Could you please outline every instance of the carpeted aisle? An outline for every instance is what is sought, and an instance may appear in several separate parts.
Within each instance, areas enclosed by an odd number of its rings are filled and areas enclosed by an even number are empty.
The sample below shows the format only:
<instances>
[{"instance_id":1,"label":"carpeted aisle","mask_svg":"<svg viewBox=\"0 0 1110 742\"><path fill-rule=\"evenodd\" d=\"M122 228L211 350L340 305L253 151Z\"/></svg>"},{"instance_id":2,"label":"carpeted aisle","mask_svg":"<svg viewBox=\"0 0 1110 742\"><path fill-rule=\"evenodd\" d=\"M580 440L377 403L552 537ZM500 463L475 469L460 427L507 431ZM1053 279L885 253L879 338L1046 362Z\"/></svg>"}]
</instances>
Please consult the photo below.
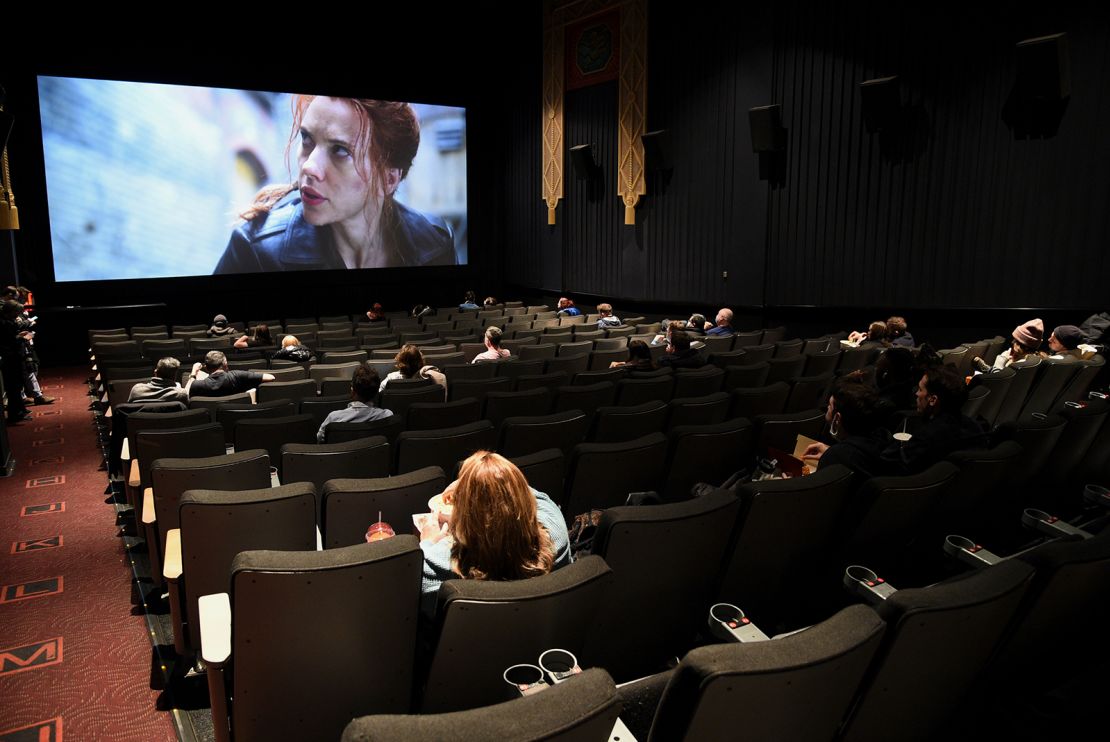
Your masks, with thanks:
<instances>
[{"instance_id":1,"label":"carpeted aisle","mask_svg":"<svg viewBox=\"0 0 1110 742\"><path fill-rule=\"evenodd\" d=\"M0 479L0 729L0 742L31 740L38 742L66 739L95 740L176 740L171 714L155 709L160 695L152 666L150 634L142 611L133 609L131 569L112 505L106 503L106 478L92 423L84 368L46 370L41 378L46 394L57 397L55 405L32 407L34 418L7 429L16 463L12 476Z\"/></svg>"}]
</instances>

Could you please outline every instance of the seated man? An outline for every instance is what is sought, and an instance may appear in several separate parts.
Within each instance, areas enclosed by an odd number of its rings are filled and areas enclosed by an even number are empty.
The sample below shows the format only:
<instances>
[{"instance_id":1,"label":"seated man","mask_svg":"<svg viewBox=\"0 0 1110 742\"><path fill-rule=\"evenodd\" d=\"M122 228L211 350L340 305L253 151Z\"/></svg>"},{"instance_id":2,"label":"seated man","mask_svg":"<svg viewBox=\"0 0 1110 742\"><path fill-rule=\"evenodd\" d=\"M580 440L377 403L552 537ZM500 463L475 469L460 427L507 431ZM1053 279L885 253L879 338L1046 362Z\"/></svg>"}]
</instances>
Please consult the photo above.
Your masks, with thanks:
<instances>
[{"instance_id":1,"label":"seated man","mask_svg":"<svg viewBox=\"0 0 1110 742\"><path fill-rule=\"evenodd\" d=\"M960 410L967 399L967 388L964 378L949 365L928 369L919 381L916 396L916 407L924 422L912 435L909 441L894 441L882 452L882 459L896 471L905 474L919 473L956 451L986 447L988 443L987 433L977 422L963 415Z\"/></svg>"},{"instance_id":2,"label":"seated man","mask_svg":"<svg viewBox=\"0 0 1110 742\"><path fill-rule=\"evenodd\" d=\"M363 362L354 370L351 387L351 401L345 409L330 412L318 430L317 439L318 443L324 443L326 438L326 430L330 423L345 422L367 422L392 417L392 410L378 408L374 405L381 383L377 371L367 362Z\"/></svg>"},{"instance_id":3,"label":"seated man","mask_svg":"<svg viewBox=\"0 0 1110 742\"><path fill-rule=\"evenodd\" d=\"M229 371L225 354L220 351L213 350L206 354L203 365L199 362L193 366L186 389L190 398L204 396L213 397L233 395L253 390L261 384L275 379L273 374L239 370Z\"/></svg>"},{"instance_id":4,"label":"seated man","mask_svg":"<svg viewBox=\"0 0 1110 742\"><path fill-rule=\"evenodd\" d=\"M182 388L177 380L180 364L177 358L170 357L159 359L154 371L154 375L149 382L140 383L133 387L128 398L128 403L141 402L188 402L188 392Z\"/></svg>"},{"instance_id":5,"label":"seated man","mask_svg":"<svg viewBox=\"0 0 1110 742\"><path fill-rule=\"evenodd\" d=\"M219 314L213 318L213 323L208 329L206 335L211 338L237 334L238 330L230 325L225 315Z\"/></svg>"},{"instance_id":6,"label":"seated man","mask_svg":"<svg viewBox=\"0 0 1110 742\"><path fill-rule=\"evenodd\" d=\"M670 367L675 369L684 368L700 368L705 365L705 361L697 349L692 348L690 337L684 330L672 329L669 333L669 341L665 355L657 362L660 367Z\"/></svg>"},{"instance_id":7,"label":"seated man","mask_svg":"<svg viewBox=\"0 0 1110 742\"><path fill-rule=\"evenodd\" d=\"M726 308L721 308L717 314L715 320L715 325L711 326L706 322L706 336L726 336L733 335L734 331L731 324L733 317L733 310Z\"/></svg>"},{"instance_id":8,"label":"seated man","mask_svg":"<svg viewBox=\"0 0 1110 742\"><path fill-rule=\"evenodd\" d=\"M599 317L597 324L598 329L603 329L620 326L621 322L619 318L613 316L611 304L603 303L597 306Z\"/></svg>"},{"instance_id":9,"label":"seated man","mask_svg":"<svg viewBox=\"0 0 1110 742\"><path fill-rule=\"evenodd\" d=\"M582 312L575 307L573 301L566 297L563 297L559 299L557 307L557 315L562 316L579 316Z\"/></svg>"},{"instance_id":10,"label":"seated man","mask_svg":"<svg viewBox=\"0 0 1110 742\"><path fill-rule=\"evenodd\" d=\"M693 313L686 323L686 332L694 337L704 337L707 324L705 316L699 313Z\"/></svg>"},{"instance_id":11,"label":"seated man","mask_svg":"<svg viewBox=\"0 0 1110 742\"><path fill-rule=\"evenodd\" d=\"M1074 361L1086 359L1093 355L1085 353L1079 346L1084 342L1084 337L1078 326L1072 325L1062 325L1055 328L1048 339L1048 345L1051 352L1048 358L1055 360Z\"/></svg>"}]
</instances>

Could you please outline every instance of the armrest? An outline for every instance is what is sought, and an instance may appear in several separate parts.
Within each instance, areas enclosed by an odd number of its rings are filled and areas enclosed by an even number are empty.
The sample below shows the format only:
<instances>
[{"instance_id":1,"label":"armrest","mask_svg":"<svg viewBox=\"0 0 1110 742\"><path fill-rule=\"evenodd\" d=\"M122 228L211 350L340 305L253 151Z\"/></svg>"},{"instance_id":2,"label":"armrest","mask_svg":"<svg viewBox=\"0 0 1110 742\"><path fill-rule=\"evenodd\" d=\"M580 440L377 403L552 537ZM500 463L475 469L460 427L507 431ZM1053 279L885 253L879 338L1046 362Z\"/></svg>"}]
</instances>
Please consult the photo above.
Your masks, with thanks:
<instances>
[{"instance_id":1,"label":"armrest","mask_svg":"<svg viewBox=\"0 0 1110 742\"><path fill-rule=\"evenodd\" d=\"M231 616L229 593L218 593L198 597L198 609L202 659L210 666L218 668L225 665L231 653Z\"/></svg>"},{"instance_id":2,"label":"armrest","mask_svg":"<svg viewBox=\"0 0 1110 742\"><path fill-rule=\"evenodd\" d=\"M143 502L142 523L149 525L156 523L156 517L152 487L148 487L143 490Z\"/></svg>"},{"instance_id":3,"label":"armrest","mask_svg":"<svg viewBox=\"0 0 1110 742\"><path fill-rule=\"evenodd\" d=\"M122 461L130 461L132 457L131 458L129 447L129 439L126 437L123 438L120 457Z\"/></svg>"},{"instance_id":4,"label":"armrest","mask_svg":"<svg viewBox=\"0 0 1110 742\"><path fill-rule=\"evenodd\" d=\"M1092 539L1092 534L1084 530L1077 528L1055 516L1050 515L1049 513L1032 508L1026 508L1022 516L1022 524L1031 529L1053 538L1074 539Z\"/></svg>"},{"instance_id":5,"label":"armrest","mask_svg":"<svg viewBox=\"0 0 1110 742\"><path fill-rule=\"evenodd\" d=\"M134 488L138 488L141 483L140 469L138 459L132 459L130 463L130 468L128 478L128 486ZM124 441L125 450L126 452L127 440Z\"/></svg>"},{"instance_id":6,"label":"armrest","mask_svg":"<svg viewBox=\"0 0 1110 742\"><path fill-rule=\"evenodd\" d=\"M881 604L897 590L883 579L867 568L859 565L851 565L845 569L843 583L846 589L854 596L863 600L869 605L874 606Z\"/></svg>"},{"instance_id":7,"label":"armrest","mask_svg":"<svg viewBox=\"0 0 1110 742\"><path fill-rule=\"evenodd\" d=\"M945 540L943 548L945 554L974 568L980 568L990 566L1000 562L1004 559L971 540L957 535L948 535Z\"/></svg>"},{"instance_id":8,"label":"armrest","mask_svg":"<svg viewBox=\"0 0 1110 742\"><path fill-rule=\"evenodd\" d=\"M104 417L109 418L113 417L112 416L112 408L108 407L104 413ZM104 403L107 404L107 402Z\"/></svg>"},{"instance_id":9,"label":"armrest","mask_svg":"<svg viewBox=\"0 0 1110 742\"><path fill-rule=\"evenodd\" d=\"M163 562L163 575L167 581L173 583L181 576L182 566L180 529L169 529L166 534L165 555Z\"/></svg>"},{"instance_id":10,"label":"armrest","mask_svg":"<svg viewBox=\"0 0 1110 742\"><path fill-rule=\"evenodd\" d=\"M743 611L736 606L728 603L717 603L710 607L708 622L711 634L716 638L726 642L747 643L770 640L765 634L746 617Z\"/></svg>"}]
</instances>

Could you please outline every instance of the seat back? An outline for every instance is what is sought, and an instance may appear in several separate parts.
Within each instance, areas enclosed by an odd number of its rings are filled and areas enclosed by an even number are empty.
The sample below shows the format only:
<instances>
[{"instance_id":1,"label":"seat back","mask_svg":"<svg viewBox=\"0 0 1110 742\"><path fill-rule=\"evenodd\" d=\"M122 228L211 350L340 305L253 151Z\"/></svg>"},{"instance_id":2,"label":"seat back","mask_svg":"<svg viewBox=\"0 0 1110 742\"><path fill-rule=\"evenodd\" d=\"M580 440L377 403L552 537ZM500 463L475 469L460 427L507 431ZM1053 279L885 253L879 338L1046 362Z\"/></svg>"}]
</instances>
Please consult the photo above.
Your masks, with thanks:
<instances>
[{"instance_id":1,"label":"seat back","mask_svg":"<svg viewBox=\"0 0 1110 742\"><path fill-rule=\"evenodd\" d=\"M992 427L996 424L1011 385L1016 375L1016 371L1009 367L999 371L981 375L976 378L975 385L990 389L990 394L983 400L977 413Z\"/></svg>"},{"instance_id":2,"label":"seat back","mask_svg":"<svg viewBox=\"0 0 1110 742\"><path fill-rule=\"evenodd\" d=\"M670 375L661 375L655 377L622 379L617 383L616 404L624 406L638 405L650 401L669 402L673 395L674 377Z\"/></svg>"},{"instance_id":3,"label":"seat back","mask_svg":"<svg viewBox=\"0 0 1110 742\"><path fill-rule=\"evenodd\" d=\"M449 481L439 466L432 466L392 477L381 476L366 478L332 478L324 485L321 498L323 509L321 523L325 548L335 548L364 542L367 529L381 517L384 522L389 523L397 533L407 532L413 513L427 512L429 499L443 491Z\"/></svg>"},{"instance_id":4,"label":"seat back","mask_svg":"<svg viewBox=\"0 0 1110 742\"><path fill-rule=\"evenodd\" d=\"M317 383L309 378L293 381L271 382L260 385L256 392L256 399L259 404L277 400L284 400L297 401L307 398L315 398L317 394Z\"/></svg>"},{"instance_id":5,"label":"seat back","mask_svg":"<svg viewBox=\"0 0 1110 742\"><path fill-rule=\"evenodd\" d=\"M668 448L665 469L667 477L660 493L665 501L671 502L686 499L695 483L704 482L715 486L721 484L734 473L750 464L754 455L754 429L750 421L744 418L734 418L717 424L679 426L672 429L668 435Z\"/></svg>"},{"instance_id":6,"label":"seat back","mask_svg":"<svg viewBox=\"0 0 1110 742\"><path fill-rule=\"evenodd\" d=\"M760 415L754 419L757 429L757 453L763 453L772 447L789 453L794 450L797 436L802 435L815 439L819 437L825 425L824 410L813 410L782 414ZM734 405L733 412L737 411Z\"/></svg>"},{"instance_id":7,"label":"seat back","mask_svg":"<svg viewBox=\"0 0 1110 742\"><path fill-rule=\"evenodd\" d=\"M791 389L785 407L785 412L796 412L809 409L820 408L824 406L825 398L833 379L833 373L829 371L821 375L805 377L796 377L791 380Z\"/></svg>"},{"instance_id":8,"label":"seat back","mask_svg":"<svg viewBox=\"0 0 1110 742\"><path fill-rule=\"evenodd\" d=\"M197 489L213 489L236 491L267 488L271 485L270 460L265 450L244 450L235 453L193 458L158 458L153 461L150 472L158 530L161 543L165 544L165 535L168 530L179 527L179 500L185 491ZM222 429L218 430L222 444Z\"/></svg>"},{"instance_id":9,"label":"seat back","mask_svg":"<svg viewBox=\"0 0 1110 742\"><path fill-rule=\"evenodd\" d=\"M439 466L452 477L457 470L457 464L474 452L481 449L493 450L496 443L496 432L491 422L484 420L447 429L402 432L397 439L397 456L396 473L402 474L429 466Z\"/></svg>"},{"instance_id":10,"label":"seat back","mask_svg":"<svg viewBox=\"0 0 1110 742\"><path fill-rule=\"evenodd\" d=\"M722 391L700 397L674 398L668 404L668 416L665 430L669 431L680 425L706 425L724 422L728 415L731 398L728 393Z\"/></svg>"},{"instance_id":11,"label":"seat back","mask_svg":"<svg viewBox=\"0 0 1110 742\"><path fill-rule=\"evenodd\" d=\"M666 438L660 433L653 433L641 438L619 443L585 443L577 445L572 452L567 481L568 496L565 511L570 517L596 509L603 509L625 504L629 492L657 491L665 473Z\"/></svg>"},{"instance_id":12,"label":"seat back","mask_svg":"<svg viewBox=\"0 0 1110 742\"><path fill-rule=\"evenodd\" d=\"M1056 360L1049 358L1041 362L1039 374L1019 415L1019 419L1024 418L1034 413L1047 414L1051 411L1057 398L1071 381L1080 369L1080 365L1074 361Z\"/></svg>"},{"instance_id":13,"label":"seat back","mask_svg":"<svg viewBox=\"0 0 1110 742\"><path fill-rule=\"evenodd\" d=\"M749 362L746 358L742 364L731 365L726 368L726 374L723 387L726 391L738 388L756 388L765 386L770 367L768 361Z\"/></svg>"},{"instance_id":14,"label":"seat back","mask_svg":"<svg viewBox=\"0 0 1110 742\"><path fill-rule=\"evenodd\" d=\"M1090 359L1077 362L1079 368L1071 380L1058 396L1050 411L1057 412L1063 408L1066 402L1083 400L1089 388L1095 379L1100 373L1105 365L1105 358L1101 355L1097 355Z\"/></svg>"},{"instance_id":15,"label":"seat back","mask_svg":"<svg viewBox=\"0 0 1110 742\"><path fill-rule=\"evenodd\" d=\"M886 627L871 608L857 604L808 629L773 641L716 645L695 649L684 657L665 688L648 738L650 742L731 739L742 729L744 738L770 740L833 740L880 645Z\"/></svg>"},{"instance_id":16,"label":"seat back","mask_svg":"<svg viewBox=\"0 0 1110 742\"><path fill-rule=\"evenodd\" d=\"M406 422L406 430L426 430L440 428L454 427L478 421L481 417L481 405L478 399L472 398L467 398L449 402L428 402L411 404L408 408Z\"/></svg>"},{"instance_id":17,"label":"seat back","mask_svg":"<svg viewBox=\"0 0 1110 742\"><path fill-rule=\"evenodd\" d=\"M585 440L590 424L590 418L580 410L569 410L548 415L511 417L505 419L501 425L497 451L508 458L525 455L549 448L559 448L568 458L574 446Z\"/></svg>"},{"instance_id":18,"label":"seat back","mask_svg":"<svg viewBox=\"0 0 1110 742\"><path fill-rule=\"evenodd\" d=\"M514 699L507 702L449 714L383 715L353 719L344 732L342 742L367 742L371 740L431 740L450 735L458 739L543 740L547 742L588 742L608 739L617 720L620 704L612 678L603 670L595 668L587 670L540 693Z\"/></svg>"},{"instance_id":19,"label":"seat back","mask_svg":"<svg viewBox=\"0 0 1110 742\"><path fill-rule=\"evenodd\" d=\"M689 397L700 397L718 392L722 389L725 376L724 370L716 366L706 366L700 369L679 369L674 372L672 396L680 398Z\"/></svg>"},{"instance_id":20,"label":"seat back","mask_svg":"<svg viewBox=\"0 0 1110 742\"><path fill-rule=\"evenodd\" d=\"M649 401L637 406L609 406L599 408L595 414L589 438L593 442L605 443L631 440L653 432L662 432L668 413L668 405L659 401Z\"/></svg>"},{"instance_id":21,"label":"seat back","mask_svg":"<svg viewBox=\"0 0 1110 742\"><path fill-rule=\"evenodd\" d=\"M151 485L151 469L155 461L166 458L189 459L220 456L226 452L223 429L218 423L200 423L202 424L178 428L144 427L137 432L135 439L135 448L131 455L139 459L140 486L144 488Z\"/></svg>"},{"instance_id":22,"label":"seat back","mask_svg":"<svg viewBox=\"0 0 1110 742\"><path fill-rule=\"evenodd\" d=\"M392 445L403 429L403 422L398 416L392 415L388 417L366 422L352 422L330 423L325 430L325 443L339 443L374 436L384 436Z\"/></svg>"},{"instance_id":23,"label":"seat back","mask_svg":"<svg viewBox=\"0 0 1110 742\"><path fill-rule=\"evenodd\" d=\"M316 441L317 430L310 415L297 414L283 417L249 419L237 421L234 436L236 450L263 449L269 454L271 461L281 474L281 449L284 444L293 443L310 444Z\"/></svg>"},{"instance_id":24,"label":"seat back","mask_svg":"<svg viewBox=\"0 0 1110 742\"><path fill-rule=\"evenodd\" d=\"M346 408L351 399L349 394L339 394L325 397L309 398L301 400L297 411L301 414L307 414L311 416L317 430L331 412L341 410Z\"/></svg>"},{"instance_id":25,"label":"seat back","mask_svg":"<svg viewBox=\"0 0 1110 742\"><path fill-rule=\"evenodd\" d=\"M288 443L281 446L281 480L283 484L302 482L310 483L315 487L317 521L323 526L321 514L324 489L329 480L343 478L368 478L388 476L392 459L392 451L385 436L372 436L345 442L318 444Z\"/></svg>"},{"instance_id":26,"label":"seat back","mask_svg":"<svg viewBox=\"0 0 1110 742\"><path fill-rule=\"evenodd\" d=\"M510 665L534 662L543 651L557 646L579 656L600 604L612 583L612 572L600 557L588 556L548 574L524 580L501 582L469 580L449 580L440 587L438 615L439 639L432 657L422 707L424 714L459 710L491 704L503 699L505 691L502 673Z\"/></svg>"},{"instance_id":27,"label":"seat back","mask_svg":"<svg viewBox=\"0 0 1110 742\"><path fill-rule=\"evenodd\" d=\"M1034 381L1038 374L1042 358L1034 357L1009 365L1010 369L1014 370L1015 374L1005 398L1002 402L995 421L998 424L1017 420L1024 405Z\"/></svg>"},{"instance_id":28,"label":"seat back","mask_svg":"<svg viewBox=\"0 0 1110 742\"><path fill-rule=\"evenodd\" d=\"M219 406L214 410L216 422L220 423L224 429L226 443L230 444L234 443L234 432L236 424L242 420L281 417L298 414L298 406L295 401L287 399L275 399L275 400L252 405L239 403L224 404Z\"/></svg>"},{"instance_id":29,"label":"seat back","mask_svg":"<svg viewBox=\"0 0 1110 742\"><path fill-rule=\"evenodd\" d=\"M613 582L583 650L583 665L604 667L619 680L641 677L661 668L668 658L682 655L692 647L714 598L726 552L741 503L730 491L718 490L702 497L679 503L649 507L637 506L614 507L603 512L595 533L591 553L602 557L613 571ZM645 620L628 620L631 615Z\"/></svg>"},{"instance_id":30,"label":"seat back","mask_svg":"<svg viewBox=\"0 0 1110 742\"><path fill-rule=\"evenodd\" d=\"M394 382L390 382L380 396L378 403L380 407L391 410L401 421L406 420L407 411L411 405L418 403L441 403L445 400L443 388L435 384L429 385L422 384L411 388L400 386L395 386Z\"/></svg>"},{"instance_id":31,"label":"seat back","mask_svg":"<svg viewBox=\"0 0 1110 742\"><path fill-rule=\"evenodd\" d=\"M404 535L378 542L316 552L250 551L237 555L232 566L232 657L233 699L231 730L234 739L337 739L352 717L380 713L404 713L410 711L422 556L415 537Z\"/></svg>"},{"instance_id":32,"label":"seat back","mask_svg":"<svg viewBox=\"0 0 1110 742\"><path fill-rule=\"evenodd\" d=\"M310 551L316 549L316 491L309 482L261 489L230 492L219 490L189 490L182 495L179 508L181 535L181 557L185 579L184 620L190 647L200 650L200 630L197 609L197 597L229 591L232 560L239 552L261 548L294 551Z\"/></svg>"},{"instance_id":33,"label":"seat back","mask_svg":"<svg viewBox=\"0 0 1110 742\"><path fill-rule=\"evenodd\" d=\"M886 739L893 729L903 730L905 739L930 739L963 699L990 658L1029 588L1034 569L1018 561L1008 560L952 581L918 589L898 590L880 606L879 612L887 624L887 633L876 664L865 681L859 700L844 729L844 739Z\"/></svg>"},{"instance_id":34,"label":"seat back","mask_svg":"<svg viewBox=\"0 0 1110 742\"><path fill-rule=\"evenodd\" d=\"M794 356L778 357L773 358L768 361L769 367L767 379L767 384L772 384L781 381L788 381L793 378L801 375L806 362L806 357L799 354Z\"/></svg>"},{"instance_id":35,"label":"seat back","mask_svg":"<svg viewBox=\"0 0 1110 742\"><path fill-rule=\"evenodd\" d=\"M805 477L751 482L742 486L739 491L743 514L731 543L718 594L720 600L741 606L769 629L801 625L816 618L809 612L829 594L825 587L838 588L841 565L834 560L839 531L839 522L859 481L849 468L838 465L828 465Z\"/></svg>"},{"instance_id":36,"label":"seat back","mask_svg":"<svg viewBox=\"0 0 1110 742\"><path fill-rule=\"evenodd\" d=\"M554 412L562 412L572 410L578 410L590 417L601 407L614 404L617 386L611 381L601 381L593 384L561 387L556 390L554 402Z\"/></svg>"},{"instance_id":37,"label":"seat back","mask_svg":"<svg viewBox=\"0 0 1110 742\"><path fill-rule=\"evenodd\" d=\"M552 394L545 388L538 388L525 391L509 392L490 392L487 396L485 402L484 418L491 421L499 430L505 419L511 416L530 416L545 415L549 413L552 405Z\"/></svg>"}]
</instances>

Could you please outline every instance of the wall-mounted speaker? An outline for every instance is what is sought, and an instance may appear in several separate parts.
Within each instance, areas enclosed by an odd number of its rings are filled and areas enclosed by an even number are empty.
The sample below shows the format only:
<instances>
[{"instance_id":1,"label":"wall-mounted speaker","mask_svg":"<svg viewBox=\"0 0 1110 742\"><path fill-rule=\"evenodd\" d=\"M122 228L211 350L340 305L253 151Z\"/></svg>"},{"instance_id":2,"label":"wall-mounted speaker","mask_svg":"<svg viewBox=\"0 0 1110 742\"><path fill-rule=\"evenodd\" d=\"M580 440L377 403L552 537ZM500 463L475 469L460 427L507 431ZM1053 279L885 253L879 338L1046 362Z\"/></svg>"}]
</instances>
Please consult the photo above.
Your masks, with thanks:
<instances>
[{"instance_id":1,"label":"wall-mounted speaker","mask_svg":"<svg viewBox=\"0 0 1110 742\"><path fill-rule=\"evenodd\" d=\"M569 149L571 157L572 165L576 175L579 180L587 180L595 176L600 170L594 158L592 144L582 144L573 146Z\"/></svg>"},{"instance_id":2,"label":"wall-mounted speaker","mask_svg":"<svg viewBox=\"0 0 1110 742\"><path fill-rule=\"evenodd\" d=\"M896 75L868 80L860 83L861 106L865 127L868 133L875 133L894 127L899 120L902 106L900 83Z\"/></svg>"},{"instance_id":3,"label":"wall-mounted speaker","mask_svg":"<svg viewBox=\"0 0 1110 742\"><path fill-rule=\"evenodd\" d=\"M645 157L645 169L651 171L670 171L673 167L671 152L670 132L666 130L656 130L642 135L641 140Z\"/></svg>"},{"instance_id":4,"label":"wall-mounted speaker","mask_svg":"<svg viewBox=\"0 0 1110 742\"><path fill-rule=\"evenodd\" d=\"M1016 44L1016 73L1014 85L1003 107L1002 118L1017 139L1052 137L1056 134L1070 99L1070 66L1067 34L1059 33L1023 40Z\"/></svg>"},{"instance_id":5,"label":"wall-mounted speaker","mask_svg":"<svg viewBox=\"0 0 1110 742\"><path fill-rule=\"evenodd\" d=\"M786 147L786 129L782 126L781 105L775 104L748 109L753 153L783 152Z\"/></svg>"}]
</instances>

